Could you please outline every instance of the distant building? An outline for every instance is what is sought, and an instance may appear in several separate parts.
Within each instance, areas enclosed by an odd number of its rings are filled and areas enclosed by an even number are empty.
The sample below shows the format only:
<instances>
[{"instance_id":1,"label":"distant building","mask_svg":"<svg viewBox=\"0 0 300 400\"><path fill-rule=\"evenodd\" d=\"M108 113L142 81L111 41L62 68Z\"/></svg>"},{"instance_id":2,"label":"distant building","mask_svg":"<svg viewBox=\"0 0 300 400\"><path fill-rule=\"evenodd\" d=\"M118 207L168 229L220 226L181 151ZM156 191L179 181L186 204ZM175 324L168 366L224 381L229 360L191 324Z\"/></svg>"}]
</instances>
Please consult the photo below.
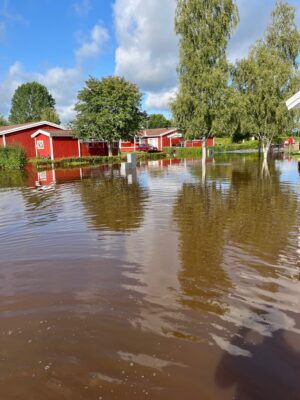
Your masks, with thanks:
<instances>
[{"instance_id":1,"label":"distant building","mask_svg":"<svg viewBox=\"0 0 300 400\"><path fill-rule=\"evenodd\" d=\"M182 140L182 133L176 128L158 128L154 129L146 129L139 131L137 135L130 141L121 141L120 144L121 151L126 152L137 151L139 145L148 144L155 147L159 150L161 150L165 147L170 147L175 146L180 144Z\"/></svg>"},{"instance_id":2,"label":"distant building","mask_svg":"<svg viewBox=\"0 0 300 400\"><path fill-rule=\"evenodd\" d=\"M158 128L156 129L148 129L142 130L130 141L121 141L120 144L121 151L124 152L138 151L139 145L147 144L156 147L160 152L165 147L185 146L186 147L202 147L202 142L200 139L196 140L192 140L184 141L183 136L180 130L176 128ZM207 138L207 146L214 146L214 138Z\"/></svg>"}]
</instances>

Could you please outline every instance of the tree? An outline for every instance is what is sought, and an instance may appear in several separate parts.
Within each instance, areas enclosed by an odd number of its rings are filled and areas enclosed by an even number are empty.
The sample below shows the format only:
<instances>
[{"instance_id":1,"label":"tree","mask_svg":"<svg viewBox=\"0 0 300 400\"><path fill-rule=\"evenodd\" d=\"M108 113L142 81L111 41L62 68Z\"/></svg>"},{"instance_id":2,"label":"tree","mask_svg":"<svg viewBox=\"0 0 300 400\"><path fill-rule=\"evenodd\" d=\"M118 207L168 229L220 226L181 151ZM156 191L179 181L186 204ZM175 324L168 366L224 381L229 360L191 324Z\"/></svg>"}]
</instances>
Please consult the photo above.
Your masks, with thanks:
<instances>
[{"instance_id":1,"label":"tree","mask_svg":"<svg viewBox=\"0 0 300 400\"><path fill-rule=\"evenodd\" d=\"M0 114L0 126L4 126L8 125L8 121L4 118L2 114Z\"/></svg>"},{"instance_id":2,"label":"tree","mask_svg":"<svg viewBox=\"0 0 300 400\"><path fill-rule=\"evenodd\" d=\"M247 59L242 60L237 63L233 76L233 86L235 91L239 93L242 110L239 121L241 133L255 134L261 141L265 158L275 135L291 130L294 125L295 114L286 110L285 100L295 93L300 86L300 82L296 59L300 49L300 35L295 24L295 9L287 4L279 2L272 14L272 21L263 40L259 40L251 50Z\"/></svg>"},{"instance_id":3,"label":"tree","mask_svg":"<svg viewBox=\"0 0 300 400\"><path fill-rule=\"evenodd\" d=\"M79 92L78 97L78 101L75 107L77 114L76 118L72 124L75 135L81 138L107 140L109 144L109 154L111 155L112 141L122 139L124 140L132 138L142 126L145 116L141 109L142 94L137 86L120 77L107 77L100 80L90 77L86 82L86 87Z\"/></svg>"},{"instance_id":4,"label":"tree","mask_svg":"<svg viewBox=\"0 0 300 400\"><path fill-rule=\"evenodd\" d=\"M55 109L49 107L45 109L44 109L41 114L41 120L45 121L52 122L59 125L61 122L59 117Z\"/></svg>"},{"instance_id":5,"label":"tree","mask_svg":"<svg viewBox=\"0 0 300 400\"><path fill-rule=\"evenodd\" d=\"M147 123L147 127L148 129L163 128L167 128L171 126L171 121L166 118L163 114L152 114L148 116Z\"/></svg>"},{"instance_id":6,"label":"tree","mask_svg":"<svg viewBox=\"0 0 300 400\"><path fill-rule=\"evenodd\" d=\"M175 100L172 104L172 110L176 125L184 132L186 137L203 137L203 155L205 155L205 138L217 132L219 114L227 98L229 75L226 54L226 48L231 35L238 21L238 11L233 0L178 0L175 24L175 29L180 38L180 61L178 69L179 79L179 90Z\"/></svg>"},{"instance_id":7,"label":"tree","mask_svg":"<svg viewBox=\"0 0 300 400\"><path fill-rule=\"evenodd\" d=\"M42 113L47 109L51 109L55 112L55 101L45 86L40 84L36 82L31 82L20 85L16 90L13 96L11 109L9 118L10 122L15 124L22 123L37 121L42 120Z\"/></svg>"}]
</instances>

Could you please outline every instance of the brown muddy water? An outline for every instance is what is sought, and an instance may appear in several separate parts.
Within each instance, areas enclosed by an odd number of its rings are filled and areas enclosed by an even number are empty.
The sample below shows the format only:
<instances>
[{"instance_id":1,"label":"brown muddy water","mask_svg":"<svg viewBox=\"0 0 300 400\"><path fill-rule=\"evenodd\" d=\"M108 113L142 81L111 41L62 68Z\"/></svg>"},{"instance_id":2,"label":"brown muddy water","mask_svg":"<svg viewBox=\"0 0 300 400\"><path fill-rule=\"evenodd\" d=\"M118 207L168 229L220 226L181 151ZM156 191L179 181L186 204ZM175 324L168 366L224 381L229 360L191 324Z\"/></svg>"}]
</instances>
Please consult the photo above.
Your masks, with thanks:
<instances>
[{"instance_id":1,"label":"brown muddy water","mask_svg":"<svg viewBox=\"0 0 300 400\"><path fill-rule=\"evenodd\" d=\"M152 399L159 400L300 399L300 272L299 195L300 181L297 162L293 160L270 160L269 173L262 171L260 160L252 156L236 155L208 160L205 177L199 160L154 161L137 167L137 172L125 177L119 166L69 170L46 171L38 174L29 169L24 175L0 173L0 400Z\"/></svg>"}]
</instances>

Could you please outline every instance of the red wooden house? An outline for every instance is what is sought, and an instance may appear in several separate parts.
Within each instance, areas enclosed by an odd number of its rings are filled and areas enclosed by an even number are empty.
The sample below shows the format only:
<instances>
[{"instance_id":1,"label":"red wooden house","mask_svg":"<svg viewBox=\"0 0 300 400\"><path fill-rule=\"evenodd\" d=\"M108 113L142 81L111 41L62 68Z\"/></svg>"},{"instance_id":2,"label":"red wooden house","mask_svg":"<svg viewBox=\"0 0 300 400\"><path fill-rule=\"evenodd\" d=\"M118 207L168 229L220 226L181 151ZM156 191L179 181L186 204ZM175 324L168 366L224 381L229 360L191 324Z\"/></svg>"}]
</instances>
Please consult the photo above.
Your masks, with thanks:
<instances>
[{"instance_id":1,"label":"red wooden house","mask_svg":"<svg viewBox=\"0 0 300 400\"><path fill-rule=\"evenodd\" d=\"M138 144L147 144L151 145L155 147L160 151L165 147L183 146L184 147L201 147L202 143L201 139L184 141L182 133L176 128L159 128L157 129L147 129L140 131L134 139L135 140L124 142L126 141L120 142L120 147L122 152L129 152L138 150ZM214 147L214 138L207 138L207 147Z\"/></svg>"},{"instance_id":2,"label":"red wooden house","mask_svg":"<svg viewBox=\"0 0 300 400\"><path fill-rule=\"evenodd\" d=\"M0 127L0 145L4 146L18 144L24 148L29 158L33 158L36 157L36 152L34 139L33 141L32 136L38 129L44 129L61 130L61 127L58 125L50 122L44 121L40 121L42 122L37 122L20 124L16 125L4 126Z\"/></svg>"},{"instance_id":3,"label":"red wooden house","mask_svg":"<svg viewBox=\"0 0 300 400\"><path fill-rule=\"evenodd\" d=\"M182 135L177 128L159 128L157 129L147 129L140 131L134 139L134 140L126 142L125 141L121 142L121 151L128 152L138 150L138 144L148 144L158 148L157 149L161 151L164 147L170 147L179 145L182 141Z\"/></svg>"},{"instance_id":4,"label":"red wooden house","mask_svg":"<svg viewBox=\"0 0 300 400\"><path fill-rule=\"evenodd\" d=\"M23 147L27 154L28 158L43 157L49 158L52 160L68 157L95 156L108 155L108 147L106 141L99 141L93 140L87 141L83 141L73 136L72 131L64 129L60 125L45 121L29 123L0 127L0 145L4 146L17 144ZM118 154L118 147L116 146L112 149L114 154Z\"/></svg>"},{"instance_id":5,"label":"red wooden house","mask_svg":"<svg viewBox=\"0 0 300 400\"><path fill-rule=\"evenodd\" d=\"M32 136L35 142L36 156L46 157L52 160L63 158L74 157L97 156L104 156L108 155L108 147L106 141L97 141L93 140L87 141L83 141L73 136L72 130L54 130L46 128L37 130ZM113 154L118 154L118 148L113 146Z\"/></svg>"}]
</instances>

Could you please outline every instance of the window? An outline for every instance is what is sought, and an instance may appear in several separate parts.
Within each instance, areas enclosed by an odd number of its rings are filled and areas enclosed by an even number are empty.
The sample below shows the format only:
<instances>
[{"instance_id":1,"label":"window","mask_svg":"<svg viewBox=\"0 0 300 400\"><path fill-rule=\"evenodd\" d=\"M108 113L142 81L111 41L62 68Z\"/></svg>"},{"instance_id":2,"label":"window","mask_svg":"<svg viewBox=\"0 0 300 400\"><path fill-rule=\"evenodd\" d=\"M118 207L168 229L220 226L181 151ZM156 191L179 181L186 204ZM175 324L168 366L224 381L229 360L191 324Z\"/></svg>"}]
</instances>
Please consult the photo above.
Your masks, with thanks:
<instances>
[{"instance_id":1,"label":"window","mask_svg":"<svg viewBox=\"0 0 300 400\"><path fill-rule=\"evenodd\" d=\"M37 140L36 144L36 148L42 150L40 149L44 149L44 141L42 140Z\"/></svg>"}]
</instances>

